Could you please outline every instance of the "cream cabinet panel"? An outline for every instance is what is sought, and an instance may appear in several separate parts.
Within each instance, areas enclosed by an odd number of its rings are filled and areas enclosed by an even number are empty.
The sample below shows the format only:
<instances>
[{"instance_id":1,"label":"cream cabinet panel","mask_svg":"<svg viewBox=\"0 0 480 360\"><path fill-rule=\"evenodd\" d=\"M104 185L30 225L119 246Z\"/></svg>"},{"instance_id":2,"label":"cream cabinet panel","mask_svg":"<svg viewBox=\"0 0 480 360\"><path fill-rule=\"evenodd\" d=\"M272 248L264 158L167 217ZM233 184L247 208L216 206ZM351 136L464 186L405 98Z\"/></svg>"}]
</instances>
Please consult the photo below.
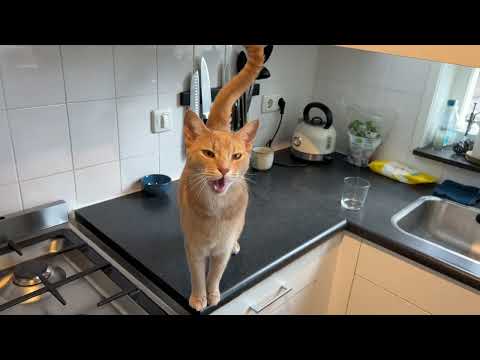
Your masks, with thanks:
<instances>
[{"instance_id":1,"label":"cream cabinet panel","mask_svg":"<svg viewBox=\"0 0 480 360\"><path fill-rule=\"evenodd\" d=\"M327 312L330 295L330 289L334 271L338 246L342 235L337 234L312 250L270 276L228 303L213 312L212 315L247 315L268 314L294 297L303 289L308 285L317 282L319 283L316 292L308 292L308 295L316 297L316 299L312 299L323 312ZM294 304L299 304L298 297L296 301L289 305L288 309L296 308L295 313L301 312L301 305L297 309Z\"/></svg>"},{"instance_id":2,"label":"cream cabinet panel","mask_svg":"<svg viewBox=\"0 0 480 360\"><path fill-rule=\"evenodd\" d=\"M350 315L427 315L429 314L416 306L387 291L367 280L355 274L347 313Z\"/></svg>"},{"instance_id":3,"label":"cream cabinet panel","mask_svg":"<svg viewBox=\"0 0 480 360\"><path fill-rule=\"evenodd\" d=\"M394 55L410 57L438 62L447 63L472 67L480 67L480 45L336 45L338 46L351 48L368 51L384 53Z\"/></svg>"},{"instance_id":4,"label":"cream cabinet panel","mask_svg":"<svg viewBox=\"0 0 480 360\"><path fill-rule=\"evenodd\" d=\"M334 315L342 315L346 314L349 296L351 289L361 243L362 242L350 234L345 233L341 241L338 252L335 270L332 283L330 300L328 313Z\"/></svg>"},{"instance_id":5,"label":"cream cabinet panel","mask_svg":"<svg viewBox=\"0 0 480 360\"><path fill-rule=\"evenodd\" d=\"M361 276L414 304L432 314L480 314L480 293L476 290L459 283L452 279L372 243L364 241L361 247L356 273Z\"/></svg>"},{"instance_id":6,"label":"cream cabinet panel","mask_svg":"<svg viewBox=\"0 0 480 360\"><path fill-rule=\"evenodd\" d=\"M325 302L325 296L322 296L322 281L317 281L308 285L293 296L280 302L277 306L274 307L265 314L270 315L324 315L328 314L328 298Z\"/></svg>"}]
</instances>

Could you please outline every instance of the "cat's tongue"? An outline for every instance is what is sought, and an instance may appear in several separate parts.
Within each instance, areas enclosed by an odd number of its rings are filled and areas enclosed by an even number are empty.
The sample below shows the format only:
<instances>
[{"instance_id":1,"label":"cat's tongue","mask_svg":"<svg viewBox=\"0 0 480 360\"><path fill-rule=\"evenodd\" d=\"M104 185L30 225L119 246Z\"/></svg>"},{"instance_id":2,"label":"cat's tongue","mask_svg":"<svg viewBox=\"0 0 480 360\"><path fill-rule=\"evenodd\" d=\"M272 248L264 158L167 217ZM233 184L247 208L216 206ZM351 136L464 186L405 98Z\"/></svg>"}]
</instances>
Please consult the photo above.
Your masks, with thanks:
<instances>
[{"instance_id":1,"label":"cat's tongue","mask_svg":"<svg viewBox=\"0 0 480 360\"><path fill-rule=\"evenodd\" d=\"M212 187L214 191L218 193L222 193L225 191L226 185L225 178L221 178L221 179L213 181L212 183Z\"/></svg>"}]
</instances>

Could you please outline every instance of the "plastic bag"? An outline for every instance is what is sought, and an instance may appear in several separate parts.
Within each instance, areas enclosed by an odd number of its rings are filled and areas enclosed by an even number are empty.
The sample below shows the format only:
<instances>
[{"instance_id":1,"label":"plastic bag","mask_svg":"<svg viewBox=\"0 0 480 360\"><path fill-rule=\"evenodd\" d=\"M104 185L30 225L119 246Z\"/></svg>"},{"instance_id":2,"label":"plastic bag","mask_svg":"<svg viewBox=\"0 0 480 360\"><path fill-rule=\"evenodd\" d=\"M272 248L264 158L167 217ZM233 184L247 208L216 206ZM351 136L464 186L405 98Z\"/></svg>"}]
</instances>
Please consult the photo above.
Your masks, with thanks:
<instances>
[{"instance_id":1,"label":"plastic bag","mask_svg":"<svg viewBox=\"0 0 480 360\"><path fill-rule=\"evenodd\" d=\"M374 172L380 174L397 181L404 183L411 184L432 183L436 183L438 179L426 173L420 172L401 163L394 161L377 160L372 162L367 166Z\"/></svg>"},{"instance_id":2,"label":"plastic bag","mask_svg":"<svg viewBox=\"0 0 480 360\"><path fill-rule=\"evenodd\" d=\"M349 122L348 126L349 150L347 157L348 162L359 167L367 167L373 154L381 144L384 136L384 121L381 112L361 108L360 106L355 105L349 107Z\"/></svg>"}]
</instances>

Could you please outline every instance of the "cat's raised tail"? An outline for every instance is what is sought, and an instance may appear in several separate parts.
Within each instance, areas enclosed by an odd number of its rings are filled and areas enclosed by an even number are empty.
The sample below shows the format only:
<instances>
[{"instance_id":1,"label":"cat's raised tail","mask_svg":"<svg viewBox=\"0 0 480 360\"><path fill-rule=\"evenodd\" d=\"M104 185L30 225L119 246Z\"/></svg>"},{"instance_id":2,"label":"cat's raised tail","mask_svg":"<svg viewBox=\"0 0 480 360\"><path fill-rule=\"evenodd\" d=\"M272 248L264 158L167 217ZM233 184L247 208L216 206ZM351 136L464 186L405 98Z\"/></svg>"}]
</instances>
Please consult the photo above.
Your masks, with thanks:
<instances>
[{"instance_id":1,"label":"cat's raised tail","mask_svg":"<svg viewBox=\"0 0 480 360\"><path fill-rule=\"evenodd\" d=\"M247 62L241 71L228 82L218 93L212 105L207 123L207 127L213 130L230 131L230 126L232 110L235 101L254 83L264 64L264 49L265 45L246 45L247 57Z\"/></svg>"}]
</instances>

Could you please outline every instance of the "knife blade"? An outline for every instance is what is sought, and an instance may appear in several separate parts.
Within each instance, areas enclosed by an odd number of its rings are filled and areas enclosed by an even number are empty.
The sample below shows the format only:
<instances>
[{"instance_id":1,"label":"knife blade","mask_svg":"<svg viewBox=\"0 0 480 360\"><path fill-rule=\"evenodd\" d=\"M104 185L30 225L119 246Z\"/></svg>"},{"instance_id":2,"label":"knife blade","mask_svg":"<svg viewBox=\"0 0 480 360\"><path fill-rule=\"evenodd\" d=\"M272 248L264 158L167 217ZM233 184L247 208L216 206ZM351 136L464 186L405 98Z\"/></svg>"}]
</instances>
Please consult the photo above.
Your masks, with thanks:
<instances>
[{"instance_id":1,"label":"knife blade","mask_svg":"<svg viewBox=\"0 0 480 360\"><path fill-rule=\"evenodd\" d=\"M190 93L190 106L191 110L197 114L199 117L200 113L200 83L198 70L197 70L192 74Z\"/></svg>"},{"instance_id":2,"label":"knife blade","mask_svg":"<svg viewBox=\"0 0 480 360\"><path fill-rule=\"evenodd\" d=\"M211 106L211 90L209 74L207 65L203 56L201 59L200 79L201 85L202 110L203 119L207 121Z\"/></svg>"},{"instance_id":3,"label":"knife blade","mask_svg":"<svg viewBox=\"0 0 480 360\"><path fill-rule=\"evenodd\" d=\"M227 64L224 66L223 77L223 81L222 86L225 86L228 82L230 79L230 69L229 64Z\"/></svg>"}]
</instances>

